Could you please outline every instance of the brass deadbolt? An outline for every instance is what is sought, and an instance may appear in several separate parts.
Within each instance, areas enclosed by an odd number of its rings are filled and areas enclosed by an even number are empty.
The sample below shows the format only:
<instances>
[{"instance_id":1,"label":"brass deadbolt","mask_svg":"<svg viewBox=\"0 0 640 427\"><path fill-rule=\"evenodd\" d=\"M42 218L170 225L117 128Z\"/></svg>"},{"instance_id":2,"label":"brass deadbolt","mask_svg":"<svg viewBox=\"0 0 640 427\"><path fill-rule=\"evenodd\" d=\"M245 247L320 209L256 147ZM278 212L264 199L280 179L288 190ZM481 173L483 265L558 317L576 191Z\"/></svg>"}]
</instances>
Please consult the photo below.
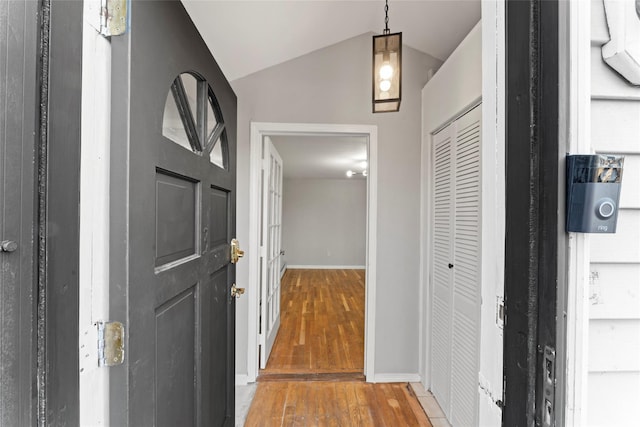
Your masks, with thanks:
<instances>
[{"instance_id":1,"label":"brass deadbolt","mask_svg":"<svg viewBox=\"0 0 640 427\"><path fill-rule=\"evenodd\" d=\"M237 263L240 257L241 259L244 255L244 251L240 249L238 240L236 239L232 239L231 244L231 263L235 264L236 263Z\"/></svg>"}]
</instances>

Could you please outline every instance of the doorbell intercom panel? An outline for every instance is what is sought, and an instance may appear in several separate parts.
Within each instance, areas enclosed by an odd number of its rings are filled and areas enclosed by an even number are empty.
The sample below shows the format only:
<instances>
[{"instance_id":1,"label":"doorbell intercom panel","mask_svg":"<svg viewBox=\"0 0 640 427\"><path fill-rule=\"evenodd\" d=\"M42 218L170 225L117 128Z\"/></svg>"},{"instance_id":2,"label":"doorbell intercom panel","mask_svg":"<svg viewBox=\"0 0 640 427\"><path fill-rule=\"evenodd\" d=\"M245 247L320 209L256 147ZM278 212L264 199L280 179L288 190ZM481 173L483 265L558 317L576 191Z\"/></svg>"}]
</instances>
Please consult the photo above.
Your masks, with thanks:
<instances>
[{"instance_id":1,"label":"doorbell intercom panel","mask_svg":"<svg viewBox=\"0 0 640 427\"><path fill-rule=\"evenodd\" d=\"M566 232L597 233L615 233L616 229L623 168L624 156L598 154L600 155L567 155L567 207Z\"/></svg>"}]
</instances>

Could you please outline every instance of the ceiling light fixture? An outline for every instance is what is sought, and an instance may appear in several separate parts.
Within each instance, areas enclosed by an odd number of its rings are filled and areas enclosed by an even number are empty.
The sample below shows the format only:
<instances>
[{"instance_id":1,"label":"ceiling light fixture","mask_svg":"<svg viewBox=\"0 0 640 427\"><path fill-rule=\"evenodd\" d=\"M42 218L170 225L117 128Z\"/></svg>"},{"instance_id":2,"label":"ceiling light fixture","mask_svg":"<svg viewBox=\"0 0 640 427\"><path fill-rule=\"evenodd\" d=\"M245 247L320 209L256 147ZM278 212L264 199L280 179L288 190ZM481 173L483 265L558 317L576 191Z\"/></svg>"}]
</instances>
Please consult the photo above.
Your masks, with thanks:
<instances>
[{"instance_id":1,"label":"ceiling light fixture","mask_svg":"<svg viewBox=\"0 0 640 427\"><path fill-rule=\"evenodd\" d=\"M391 34L388 25L388 0L385 0L385 28L382 35L373 36L373 64L372 87L372 95L373 113L384 112L395 112L399 111L401 99L401 67L402 45L402 32Z\"/></svg>"}]
</instances>

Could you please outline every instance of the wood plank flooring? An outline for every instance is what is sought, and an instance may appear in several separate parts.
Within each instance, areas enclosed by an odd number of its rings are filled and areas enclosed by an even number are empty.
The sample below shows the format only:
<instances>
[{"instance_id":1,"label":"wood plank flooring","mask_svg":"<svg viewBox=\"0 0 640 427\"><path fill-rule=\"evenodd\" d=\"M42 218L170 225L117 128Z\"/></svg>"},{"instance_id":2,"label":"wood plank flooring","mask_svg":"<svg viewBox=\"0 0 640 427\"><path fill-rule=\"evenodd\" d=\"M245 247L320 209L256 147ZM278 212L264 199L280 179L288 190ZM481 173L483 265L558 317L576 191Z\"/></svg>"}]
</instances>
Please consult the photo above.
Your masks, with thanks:
<instances>
[{"instance_id":1,"label":"wood plank flooring","mask_svg":"<svg viewBox=\"0 0 640 427\"><path fill-rule=\"evenodd\" d=\"M245 423L249 427L302 426L433 427L408 383L374 384L364 382L364 328L365 270L288 270L282 280L281 309L281 326L266 368L260 371L258 387Z\"/></svg>"},{"instance_id":2,"label":"wood plank flooring","mask_svg":"<svg viewBox=\"0 0 640 427\"><path fill-rule=\"evenodd\" d=\"M287 270L281 282L281 326L265 370L261 371L260 376L276 374L291 374L351 372L362 373L364 368L364 326L365 270Z\"/></svg>"},{"instance_id":3,"label":"wood plank flooring","mask_svg":"<svg viewBox=\"0 0 640 427\"><path fill-rule=\"evenodd\" d=\"M432 426L408 384L375 384L359 382L322 382L318 383L294 382L264 382L259 384L253 403L244 426L251 427L294 426L373 426L396 427L404 426L427 427Z\"/></svg>"}]
</instances>

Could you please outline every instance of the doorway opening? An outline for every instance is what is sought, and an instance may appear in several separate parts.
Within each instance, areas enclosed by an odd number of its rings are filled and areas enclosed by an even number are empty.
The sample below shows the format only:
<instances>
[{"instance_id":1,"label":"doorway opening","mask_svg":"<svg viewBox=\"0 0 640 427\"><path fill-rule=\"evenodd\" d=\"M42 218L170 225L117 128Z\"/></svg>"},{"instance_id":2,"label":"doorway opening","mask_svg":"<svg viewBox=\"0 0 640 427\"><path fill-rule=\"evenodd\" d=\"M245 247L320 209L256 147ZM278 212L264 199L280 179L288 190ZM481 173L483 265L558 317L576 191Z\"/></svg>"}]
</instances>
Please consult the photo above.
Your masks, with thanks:
<instances>
[{"instance_id":1,"label":"doorway opening","mask_svg":"<svg viewBox=\"0 0 640 427\"><path fill-rule=\"evenodd\" d=\"M249 252L256 255L249 260L249 282L255 285L249 297L249 306L248 381L253 382L257 379L260 367L266 365L266 354L262 351L270 351L277 333L269 334L277 326L280 319L277 315L281 304L274 302L265 290L273 290L273 286L262 289L265 279L270 273L265 274L265 267L274 257L283 255L279 249L265 247L262 230L277 230L279 221L264 217L262 210L263 205L262 194L269 194L265 199L270 204L278 204L277 188L269 190L269 181L272 171L265 177L264 165L275 165L276 175L278 168L278 156L273 156L269 149L277 139L294 141L309 142L308 137L325 137L360 140L366 147L366 211L364 265L350 265L352 271L337 268L332 270L302 269L291 270L290 274L283 277L284 281L301 279L299 273L319 276L315 279L326 281L328 277L319 277L328 274L340 274L351 280L364 282L364 376L368 382L374 382L373 362L375 306L376 204L377 184L376 180L377 150L377 127L368 125L309 124L284 123L252 123L251 138L250 207L250 231ZM294 267L310 267L299 260ZM365 267L360 277L354 267Z\"/></svg>"}]
</instances>

